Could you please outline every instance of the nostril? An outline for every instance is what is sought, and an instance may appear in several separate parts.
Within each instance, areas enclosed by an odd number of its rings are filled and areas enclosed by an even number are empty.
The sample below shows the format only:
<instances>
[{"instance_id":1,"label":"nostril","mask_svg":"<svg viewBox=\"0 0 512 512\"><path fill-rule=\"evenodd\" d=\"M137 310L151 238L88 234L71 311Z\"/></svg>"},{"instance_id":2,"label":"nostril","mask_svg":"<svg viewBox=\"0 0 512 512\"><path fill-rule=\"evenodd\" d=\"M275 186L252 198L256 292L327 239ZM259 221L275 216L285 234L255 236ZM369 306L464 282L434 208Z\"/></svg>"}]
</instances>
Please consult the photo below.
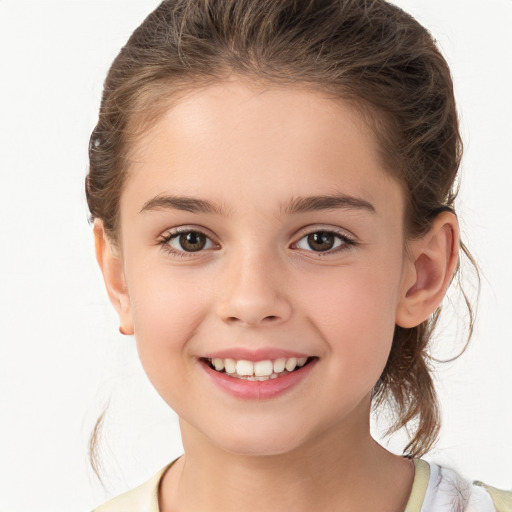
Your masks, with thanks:
<instances>
[{"instance_id":1,"label":"nostril","mask_svg":"<svg viewBox=\"0 0 512 512\"><path fill-rule=\"evenodd\" d=\"M270 315L265 317L261 320L262 323L273 322L279 320L279 316L274 315ZM232 323L243 322L243 320L242 319L235 316L234 316L227 318L227 323Z\"/></svg>"}]
</instances>

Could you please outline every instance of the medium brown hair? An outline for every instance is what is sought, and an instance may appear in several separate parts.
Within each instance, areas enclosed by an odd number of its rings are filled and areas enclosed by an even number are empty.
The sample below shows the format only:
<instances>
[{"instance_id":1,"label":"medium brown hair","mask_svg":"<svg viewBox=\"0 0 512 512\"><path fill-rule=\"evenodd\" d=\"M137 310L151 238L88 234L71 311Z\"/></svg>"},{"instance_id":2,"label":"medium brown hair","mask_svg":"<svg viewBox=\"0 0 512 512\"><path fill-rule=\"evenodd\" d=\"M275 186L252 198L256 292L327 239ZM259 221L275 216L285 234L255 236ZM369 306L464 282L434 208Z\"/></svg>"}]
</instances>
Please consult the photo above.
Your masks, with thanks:
<instances>
[{"instance_id":1,"label":"medium brown hair","mask_svg":"<svg viewBox=\"0 0 512 512\"><path fill-rule=\"evenodd\" d=\"M437 214L447 209L454 211L455 183L462 152L452 81L448 66L428 31L411 16L384 0L169 0L163 2L134 32L113 63L105 82L98 123L90 139L90 170L86 180L87 199L92 218L102 219L108 236L116 242L119 223L119 201L126 178L130 147L144 129L166 110L173 98L195 88L222 81L232 74L262 82L311 87L357 106L377 139L385 168L403 187L406 200L404 231L409 240L427 232ZM406 426L410 433L410 441L403 453L418 456L429 450L437 438L440 426L439 408L431 375L428 344L439 316L440 308L432 317L415 328L396 327L391 352L386 366L373 391L373 405L388 401L397 415L390 432ZM473 315L469 306L471 327Z\"/></svg>"}]
</instances>

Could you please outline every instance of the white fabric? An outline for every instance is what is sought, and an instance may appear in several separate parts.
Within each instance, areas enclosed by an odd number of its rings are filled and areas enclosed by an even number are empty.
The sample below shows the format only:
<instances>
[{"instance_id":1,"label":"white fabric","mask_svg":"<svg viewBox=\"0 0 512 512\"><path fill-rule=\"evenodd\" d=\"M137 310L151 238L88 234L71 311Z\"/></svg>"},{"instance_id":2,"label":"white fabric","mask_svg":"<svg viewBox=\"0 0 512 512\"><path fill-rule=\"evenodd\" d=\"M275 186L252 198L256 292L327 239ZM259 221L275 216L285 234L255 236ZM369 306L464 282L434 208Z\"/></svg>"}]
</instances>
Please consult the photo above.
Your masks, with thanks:
<instances>
[{"instance_id":1,"label":"white fabric","mask_svg":"<svg viewBox=\"0 0 512 512\"><path fill-rule=\"evenodd\" d=\"M454 471L429 462L430 468L430 476L428 485L421 512L497 512L490 496L483 488L472 484L461 477Z\"/></svg>"},{"instance_id":2,"label":"white fabric","mask_svg":"<svg viewBox=\"0 0 512 512\"><path fill-rule=\"evenodd\" d=\"M474 485L472 487L472 491L469 504L466 512L496 512L490 496L488 492L482 487Z\"/></svg>"}]
</instances>

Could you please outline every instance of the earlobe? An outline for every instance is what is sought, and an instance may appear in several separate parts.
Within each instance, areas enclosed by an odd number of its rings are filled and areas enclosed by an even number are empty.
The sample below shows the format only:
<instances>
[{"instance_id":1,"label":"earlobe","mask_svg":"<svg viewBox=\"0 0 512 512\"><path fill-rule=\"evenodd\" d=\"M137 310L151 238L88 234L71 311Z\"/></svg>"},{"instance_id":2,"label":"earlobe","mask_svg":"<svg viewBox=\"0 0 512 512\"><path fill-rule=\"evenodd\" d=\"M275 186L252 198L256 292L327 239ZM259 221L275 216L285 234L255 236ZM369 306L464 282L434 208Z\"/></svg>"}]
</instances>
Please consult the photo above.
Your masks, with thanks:
<instances>
[{"instance_id":1,"label":"earlobe","mask_svg":"<svg viewBox=\"0 0 512 512\"><path fill-rule=\"evenodd\" d=\"M404 276L396 318L396 324L402 327L409 328L417 326L424 321L434 312L441 302L451 281L457 266L459 249L459 229L456 216L450 212L443 212L435 218L431 228L426 235L410 243L408 260L405 264L409 267L404 271Z\"/></svg>"},{"instance_id":2,"label":"earlobe","mask_svg":"<svg viewBox=\"0 0 512 512\"><path fill-rule=\"evenodd\" d=\"M130 302L124 274L123 264L121 256L119 252L107 235L105 231L103 223L100 219L96 219L94 223L94 228L95 248L96 258L102 272L109 299L119 315L120 323L120 331L124 334L133 334L133 324L131 316Z\"/></svg>"}]
</instances>

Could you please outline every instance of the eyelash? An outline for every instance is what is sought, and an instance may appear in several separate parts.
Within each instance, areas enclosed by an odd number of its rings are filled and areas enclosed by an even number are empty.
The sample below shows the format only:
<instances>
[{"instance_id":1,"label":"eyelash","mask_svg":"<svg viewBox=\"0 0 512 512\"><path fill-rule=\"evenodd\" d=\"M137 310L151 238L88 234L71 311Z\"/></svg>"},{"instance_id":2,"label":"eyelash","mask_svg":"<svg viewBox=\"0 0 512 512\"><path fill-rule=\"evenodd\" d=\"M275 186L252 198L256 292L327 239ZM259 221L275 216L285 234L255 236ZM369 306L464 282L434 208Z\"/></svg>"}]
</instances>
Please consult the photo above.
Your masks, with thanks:
<instances>
[{"instance_id":1,"label":"eyelash","mask_svg":"<svg viewBox=\"0 0 512 512\"><path fill-rule=\"evenodd\" d=\"M210 243L215 244L208 235L199 229L181 228L177 228L168 232L159 239L159 243L163 249L174 256L185 258L193 257L197 254L203 252L204 248L197 251L186 251L178 250L172 247L169 242L183 234L195 233L204 236ZM304 239L311 235L317 234L321 233L334 236L341 244L325 251L316 251L312 250L306 251L319 255L331 255L349 249L356 244L355 240L344 233L331 229L319 229L306 232L292 245L296 246Z\"/></svg>"}]
</instances>

